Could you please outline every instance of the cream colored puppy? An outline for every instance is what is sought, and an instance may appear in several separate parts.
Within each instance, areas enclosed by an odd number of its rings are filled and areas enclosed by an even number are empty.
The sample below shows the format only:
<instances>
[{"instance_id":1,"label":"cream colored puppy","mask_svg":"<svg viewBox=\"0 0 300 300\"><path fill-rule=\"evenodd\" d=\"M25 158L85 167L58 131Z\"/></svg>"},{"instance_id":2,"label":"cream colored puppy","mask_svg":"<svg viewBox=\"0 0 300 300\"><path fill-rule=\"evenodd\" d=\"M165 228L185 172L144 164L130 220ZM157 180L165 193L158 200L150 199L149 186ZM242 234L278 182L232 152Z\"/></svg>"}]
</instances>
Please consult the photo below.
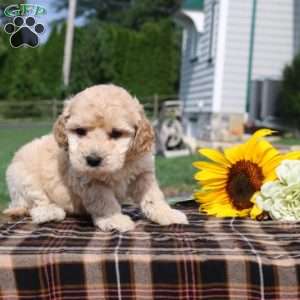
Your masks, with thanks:
<instances>
[{"instance_id":1,"label":"cream colored puppy","mask_svg":"<svg viewBox=\"0 0 300 300\"><path fill-rule=\"evenodd\" d=\"M59 117L54 125L53 133L35 140L24 146L16 153L14 158L7 170L7 182L11 199L9 207L4 213L11 215L30 215L34 223L42 223L50 221L60 221L64 219L67 213L72 214L90 213L94 224L104 231L115 229L122 231L133 230L134 222L126 215L122 214L120 203L129 198L139 203L144 214L151 220L162 225L168 225L173 223L186 224L188 220L183 213L168 206L156 181L152 151L154 140L153 130L144 113L142 106L122 88L112 85L98 85L86 89L66 102L63 112Z\"/></svg>"}]
</instances>

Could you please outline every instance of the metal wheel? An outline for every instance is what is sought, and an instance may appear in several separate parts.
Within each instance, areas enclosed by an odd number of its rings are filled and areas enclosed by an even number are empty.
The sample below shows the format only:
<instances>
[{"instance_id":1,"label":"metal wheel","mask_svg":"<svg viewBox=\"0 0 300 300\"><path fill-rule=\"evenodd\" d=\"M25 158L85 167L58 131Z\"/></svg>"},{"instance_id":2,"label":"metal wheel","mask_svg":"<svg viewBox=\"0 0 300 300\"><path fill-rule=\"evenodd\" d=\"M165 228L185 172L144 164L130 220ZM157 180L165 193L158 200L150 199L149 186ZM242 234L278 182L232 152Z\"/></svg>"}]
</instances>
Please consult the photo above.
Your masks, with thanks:
<instances>
[{"instance_id":1,"label":"metal wheel","mask_svg":"<svg viewBox=\"0 0 300 300\"><path fill-rule=\"evenodd\" d=\"M183 140L183 130L180 121L175 118L171 118L173 119L167 119L163 120L162 124L161 124L159 132L159 136L161 143L164 147L166 149L170 150L180 146Z\"/></svg>"}]
</instances>

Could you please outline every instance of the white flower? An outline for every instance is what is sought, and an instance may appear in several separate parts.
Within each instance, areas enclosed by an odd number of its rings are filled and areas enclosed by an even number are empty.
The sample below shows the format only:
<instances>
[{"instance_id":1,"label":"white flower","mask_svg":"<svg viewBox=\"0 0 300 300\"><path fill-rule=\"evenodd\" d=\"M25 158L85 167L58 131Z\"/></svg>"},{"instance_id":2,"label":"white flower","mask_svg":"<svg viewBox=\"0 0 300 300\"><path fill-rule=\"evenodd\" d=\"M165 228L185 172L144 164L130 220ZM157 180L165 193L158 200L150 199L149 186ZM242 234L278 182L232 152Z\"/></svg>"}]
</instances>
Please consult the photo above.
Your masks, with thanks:
<instances>
[{"instance_id":1,"label":"white flower","mask_svg":"<svg viewBox=\"0 0 300 300\"><path fill-rule=\"evenodd\" d=\"M293 184L300 183L300 161L298 160L285 160L277 167L276 172L278 178L282 183L286 183L288 185Z\"/></svg>"},{"instance_id":2,"label":"white flower","mask_svg":"<svg viewBox=\"0 0 300 300\"><path fill-rule=\"evenodd\" d=\"M264 184L261 188L261 192L266 196L271 197L276 197L277 194L280 193L281 189L281 185L279 181L274 181L272 182L268 182Z\"/></svg>"},{"instance_id":3,"label":"white flower","mask_svg":"<svg viewBox=\"0 0 300 300\"><path fill-rule=\"evenodd\" d=\"M300 221L300 161L296 160L284 160L275 171L279 180L271 182L266 183L262 186L261 191L257 197L256 202L259 207L265 211L269 212L270 216L275 220L290 221Z\"/></svg>"}]
</instances>

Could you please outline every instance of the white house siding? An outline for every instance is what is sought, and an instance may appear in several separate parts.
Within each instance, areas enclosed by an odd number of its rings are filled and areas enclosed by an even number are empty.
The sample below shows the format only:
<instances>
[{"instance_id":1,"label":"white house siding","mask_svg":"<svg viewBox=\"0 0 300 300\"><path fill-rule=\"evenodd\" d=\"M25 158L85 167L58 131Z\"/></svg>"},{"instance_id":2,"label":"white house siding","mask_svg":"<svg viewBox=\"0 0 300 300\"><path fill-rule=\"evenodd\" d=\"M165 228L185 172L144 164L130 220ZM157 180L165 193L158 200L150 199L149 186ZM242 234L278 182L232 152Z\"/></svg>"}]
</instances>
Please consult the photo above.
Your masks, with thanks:
<instances>
[{"instance_id":1,"label":"white house siding","mask_svg":"<svg viewBox=\"0 0 300 300\"><path fill-rule=\"evenodd\" d=\"M255 32L252 75L252 79L273 78L280 78L284 66L291 61L291 57L293 57L295 43L293 10L294 0L257 0ZM221 111L225 113L245 113L246 105L248 78L248 68L253 4L254 0L244 0L242 1L230 0L229 5L225 58L224 77Z\"/></svg>"},{"instance_id":2,"label":"white house siding","mask_svg":"<svg viewBox=\"0 0 300 300\"><path fill-rule=\"evenodd\" d=\"M295 53L293 54L297 54L300 53L300 1L298 0L294 0L294 31L295 29L294 37Z\"/></svg>"},{"instance_id":3,"label":"white house siding","mask_svg":"<svg viewBox=\"0 0 300 300\"><path fill-rule=\"evenodd\" d=\"M271 78L280 79L285 65L290 62L294 54L294 4L294 0L257 0L257 8L256 21L254 50L252 79Z\"/></svg>"},{"instance_id":4,"label":"white house siding","mask_svg":"<svg viewBox=\"0 0 300 300\"><path fill-rule=\"evenodd\" d=\"M201 53L196 62L190 62L191 40L187 41L182 58L180 97L184 102L186 108L193 103L202 103L198 113L184 113L184 119L188 134L198 138L208 137L212 138L229 134L239 132L236 128L243 128L244 116L246 112L250 54L254 0L216 0L218 10L214 21L217 32L216 55L212 61L208 62L209 53L211 20L211 10L214 0L206 0L204 8L205 19L204 24L204 32L200 44ZM290 62L295 54L300 51L300 0L257 0L253 51L251 80L280 78L285 65ZM192 26L186 28L191 32ZM232 128L227 124L234 124Z\"/></svg>"},{"instance_id":5,"label":"white house siding","mask_svg":"<svg viewBox=\"0 0 300 300\"><path fill-rule=\"evenodd\" d=\"M228 17L227 24L226 41L225 58L223 86L221 97L222 101L221 104L221 113L244 113L246 106L247 82L248 71L249 49L253 0L244 0L240 1L234 0L229 0Z\"/></svg>"},{"instance_id":6,"label":"white house siding","mask_svg":"<svg viewBox=\"0 0 300 300\"><path fill-rule=\"evenodd\" d=\"M180 99L182 99L185 105L189 106L192 103L200 101L202 103L204 111L211 111L213 85L214 71L214 65L208 61L210 55L209 51L210 39L211 13L211 7L214 0L206 0L204 10L205 17L204 24L204 31L199 41L199 50L200 54L197 61L190 61L192 31L195 29L192 27L185 29L187 32L187 43L182 55L181 75L180 86ZM217 23L214 28L217 29Z\"/></svg>"}]
</instances>

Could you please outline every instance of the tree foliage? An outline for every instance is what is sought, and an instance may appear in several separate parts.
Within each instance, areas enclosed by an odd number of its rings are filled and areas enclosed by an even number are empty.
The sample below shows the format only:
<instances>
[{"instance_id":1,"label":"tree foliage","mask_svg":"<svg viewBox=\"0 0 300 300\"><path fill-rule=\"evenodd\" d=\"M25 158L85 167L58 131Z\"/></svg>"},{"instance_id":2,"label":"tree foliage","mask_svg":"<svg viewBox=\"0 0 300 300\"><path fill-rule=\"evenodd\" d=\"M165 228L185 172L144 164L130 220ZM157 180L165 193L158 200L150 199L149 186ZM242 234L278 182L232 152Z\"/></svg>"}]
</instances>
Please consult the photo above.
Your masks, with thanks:
<instances>
[{"instance_id":1,"label":"tree foliage","mask_svg":"<svg viewBox=\"0 0 300 300\"><path fill-rule=\"evenodd\" d=\"M157 22L163 19L168 18L180 7L181 0L107 0L96 1L92 0L79 0L77 3L77 16L81 16L86 17L87 20L95 18L101 22L109 23L137 30L141 28L146 22ZM53 3L58 11L68 8L68 0L62 0Z\"/></svg>"},{"instance_id":2,"label":"tree foliage","mask_svg":"<svg viewBox=\"0 0 300 300\"><path fill-rule=\"evenodd\" d=\"M122 0L111 1L107 0L99 1L83 0L79 2L78 10L79 14L87 12L95 16L86 22L84 26L75 28L70 84L68 89L64 89L62 82L62 69L66 28L63 23L53 26L51 33L47 41L37 48L24 48L12 49L9 44L9 36L1 30L0 35L0 99L8 99L13 101L56 98L62 99L69 94L73 94L91 85L110 82L121 85L139 97L161 94L167 95L176 93L178 79L179 51L178 32L170 17L170 13L177 7L177 0L146 0L142 1ZM55 2L60 4L61 8L65 7L67 0ZM5 1L0 0L0 9Z\"/></svg>"},{"instance_id":3,"label":"tree foliage","mask_svg":"<svg viewBox=\"0 0 300 300\"><path fill-rule=\"evenodd\" d=\"M39 70L33 65L39 64L40 54L39 56L40 49L31 49L25 48L23 49L13 49L9 51L9 54L6 62L4 74L8 74L3 78L7 81L5 85L7 89L7 97L11 99L18 99L25 100L35 98L39 98L41 93L41 88L39 74ZM13 68L13 72L8 72L12 66Z\"/></svg>"},{"instance_id":4,"label":"tree foliage","mask_svg":"<svg viewBox=\"0 0 300 300\"><path fill-rule=\"evenodd\" d=\"M283 73L283 77L280 96L280 100L281 114L282 118L286 123L295 128L300 129L300 53L294 59L290 65L286 66Z\"/></svg>"},{"instance_id":5,"label":"tree foliage","mask_svg":"<svg viewBox=\"0 0 300 300\"><path fill-rule=\"evenodd\" d=\"M104 72L103 67L103 63L104 63L102 51L101 51L103 35L103 29L99 25L96 21L84 27L76 29L74 37L74 48L69 91L68 92L73 94L89 86L96 84L102 83L108 81L110 77Z\"/></svg>"},{"instance_id":6,"label":"tree foliage","mask_svg":"<svg viewBox=\"0 0 300 300\"><path fill-rule=\"evenodd\" d=\"M2 99L21 100L46 99L60 97L61 93L62 79L61 72L63 57L63 46L64 34L56 28L54 28L46 44L36 48L17 48L15 49L8 46L2 56L0 51L0 80L1 92L0 96ZM7 36L4 44L9 45L8 38Z\"/></svg>"},{"instance_id":7,"label":"tree foliage","mask_svg":"<svg viewBox=\"0 0 300 300\"><path fill-rule=\"evenodd\" d=\"M41 95L42 98L46 99L57 98L61 98L63 89L62 76L63 54L64 52L65 26L55 26L52 31L48 40L46 44L42 45L40 53L40 58L39 63L37 67L40 74L40 80L42 84L43 88Z\"/></svg>"},{"instance_id":8,"label":"tree foliage","mask_svg":"<svg viewBox=\"0 0 300 300\"><path fill-rule=\"evenodd\" d=\"M175 93L178 75L179 52L176 46L176 39L170 21L163 21L159 23L145 23L140 32L138 32L112 25L107 26L104 31L102 50L104 58L103 65L104 72L110 76L111 81L126 87L133 93L139 96L147 96L155 94L153 93L168 95Z\"/></svg>"}]
</instances>

